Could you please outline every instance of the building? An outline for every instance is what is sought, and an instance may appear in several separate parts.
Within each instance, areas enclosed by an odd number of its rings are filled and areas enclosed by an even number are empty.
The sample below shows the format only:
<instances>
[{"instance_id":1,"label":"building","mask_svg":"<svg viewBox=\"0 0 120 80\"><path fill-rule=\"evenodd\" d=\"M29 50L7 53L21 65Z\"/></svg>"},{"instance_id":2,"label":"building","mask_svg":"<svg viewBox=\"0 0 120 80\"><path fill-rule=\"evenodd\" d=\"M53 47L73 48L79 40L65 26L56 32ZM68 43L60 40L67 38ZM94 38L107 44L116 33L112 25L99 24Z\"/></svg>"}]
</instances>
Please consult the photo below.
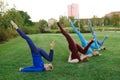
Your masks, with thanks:
<instances>
[{"instance_id":1,"label":"building","mask_svg":"<svg viewBox=\"0 0 120 80\"><path fill-rule=\"evenodd\" d=\"M68 5L68 17L74 17L75 19L79 19L79 5L74 3L70 4L72 5Z\"/></svg>"},{"instance_id":2,"label":"building","mask_svg":"<svg viewBox=\"0 0 120 80\"><path fill-rule=\"evenodd\" d=\"M49 27L55 23L56 21L57 23L57 20L53 18L49 18L51 19L48 19L48 25Z\"/></svg>"},{"instance_id":3,"label":"building","mask_svg":"<svg viewBox=\"0 0 120 80\"><path fill-rule=\"evenodd\" d=\"M105 15L105 16L110 17L115 14L119 15L120 17L120 11L114 11L116 12L112 12Z\"/></svg>"}]
</instances>

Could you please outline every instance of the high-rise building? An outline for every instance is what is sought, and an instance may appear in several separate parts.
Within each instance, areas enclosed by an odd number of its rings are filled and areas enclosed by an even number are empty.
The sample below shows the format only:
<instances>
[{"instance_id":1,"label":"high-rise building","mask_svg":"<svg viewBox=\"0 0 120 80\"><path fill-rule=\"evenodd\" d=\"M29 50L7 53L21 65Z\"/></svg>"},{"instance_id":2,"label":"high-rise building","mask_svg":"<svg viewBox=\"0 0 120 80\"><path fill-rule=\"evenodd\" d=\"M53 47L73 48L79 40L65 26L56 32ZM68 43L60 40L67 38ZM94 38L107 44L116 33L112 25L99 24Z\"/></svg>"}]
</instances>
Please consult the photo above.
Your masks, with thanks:
<instances>
[{"instance_id":1,"label":"high-rise building","mask_svg":"<svg viewBox=\"0 0 120 80\"><path fill-rule=\"evenodd\" d=\"M71 16L75 18L76 19L80 18L79 17L79 5L74 3L70 4L72 5L68 5L68 17L72 17Z\"/></svg>"}]
</instances>

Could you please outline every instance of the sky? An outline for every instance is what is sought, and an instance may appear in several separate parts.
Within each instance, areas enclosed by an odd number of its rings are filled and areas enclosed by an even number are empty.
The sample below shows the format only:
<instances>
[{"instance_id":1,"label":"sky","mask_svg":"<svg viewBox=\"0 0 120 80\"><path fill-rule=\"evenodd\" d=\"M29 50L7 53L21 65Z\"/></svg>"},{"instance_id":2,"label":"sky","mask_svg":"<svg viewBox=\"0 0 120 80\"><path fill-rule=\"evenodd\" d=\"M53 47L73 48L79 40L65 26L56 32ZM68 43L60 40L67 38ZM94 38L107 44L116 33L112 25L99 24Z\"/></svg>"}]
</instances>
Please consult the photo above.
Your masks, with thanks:
<instances>
[{"instance_id":1,"label":"sky","mask_svg":"<svg viewBox=\"0 0 120 80\"><path fill-rule=\"evenodd\" d=\"M15 7L17 10L21 10L28 13L28 15L30 15L32 21L40 21L38 20L43 19L47 20L51 18L54 18L58 20L59 18L59 16L66 16L68 15L67 6L73 3L75 3L79 5L79 18L92 18L95 14L97 17L101 17L108 13L115 11L120 11L120 0L3 0L9 4L9 8L13 8L15 5Z\"/></svg>"}]
</instances>

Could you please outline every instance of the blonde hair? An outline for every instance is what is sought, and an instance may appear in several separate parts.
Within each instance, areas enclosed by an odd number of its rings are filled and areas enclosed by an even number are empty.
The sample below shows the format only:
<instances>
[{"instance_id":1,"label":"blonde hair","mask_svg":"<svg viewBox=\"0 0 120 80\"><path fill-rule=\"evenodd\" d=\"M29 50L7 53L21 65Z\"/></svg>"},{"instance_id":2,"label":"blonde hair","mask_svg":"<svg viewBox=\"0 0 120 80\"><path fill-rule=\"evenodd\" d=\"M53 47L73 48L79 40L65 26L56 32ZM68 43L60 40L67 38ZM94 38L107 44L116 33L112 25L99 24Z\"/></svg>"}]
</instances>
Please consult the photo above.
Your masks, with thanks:
<instances>
[{"instance_id":1,"label":"blonde hair","mask_svg":"<svg viewBox=\"0 0 120 80\"><path fill-rule=\"evenodd\" d=\"M53 65L52 64L48 64L49 66L49 70L53 70Z\"/></svg>"},{"instance_id":2,"label":"blonde hair","mask_svg":"<svg viewBox=\"0 0 120 80\"><path fill-rule=\"evenodd\" d=\"M53 70L53 65L49 63L50 64L44 64L45 70L49 71L48 70L50 71Z\"/></svg>"}]
</instances>

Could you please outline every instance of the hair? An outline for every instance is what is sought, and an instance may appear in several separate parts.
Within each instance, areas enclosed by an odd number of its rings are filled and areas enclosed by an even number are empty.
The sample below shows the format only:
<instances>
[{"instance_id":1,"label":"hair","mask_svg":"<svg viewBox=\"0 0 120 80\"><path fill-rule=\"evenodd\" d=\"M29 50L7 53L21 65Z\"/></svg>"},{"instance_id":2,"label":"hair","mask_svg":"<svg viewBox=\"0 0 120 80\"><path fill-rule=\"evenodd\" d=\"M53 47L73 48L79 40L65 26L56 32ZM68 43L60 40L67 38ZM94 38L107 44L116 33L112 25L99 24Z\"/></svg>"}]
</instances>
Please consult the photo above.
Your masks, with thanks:
<instances>
[{"instance_id":1,"label":"hair","mask_svg":"<svg viewBox=\"0 0 120 80\"><path fill-rule=\"evenodd\" d=\"M52 64L48 64L49 66L49 70L53 70L53 65Z\"/></svg>"},{"instance_id":2,"label":"hair","mask_svg":"<svg viewBox=\"0 0 120 80\"><path fill-rule=\"evenodd\" d=\"M53 65L49 63L50 64L45 64L46 66L45 65L45 70L49 71L53 70Z\"/></svg>"}]
</instances>

